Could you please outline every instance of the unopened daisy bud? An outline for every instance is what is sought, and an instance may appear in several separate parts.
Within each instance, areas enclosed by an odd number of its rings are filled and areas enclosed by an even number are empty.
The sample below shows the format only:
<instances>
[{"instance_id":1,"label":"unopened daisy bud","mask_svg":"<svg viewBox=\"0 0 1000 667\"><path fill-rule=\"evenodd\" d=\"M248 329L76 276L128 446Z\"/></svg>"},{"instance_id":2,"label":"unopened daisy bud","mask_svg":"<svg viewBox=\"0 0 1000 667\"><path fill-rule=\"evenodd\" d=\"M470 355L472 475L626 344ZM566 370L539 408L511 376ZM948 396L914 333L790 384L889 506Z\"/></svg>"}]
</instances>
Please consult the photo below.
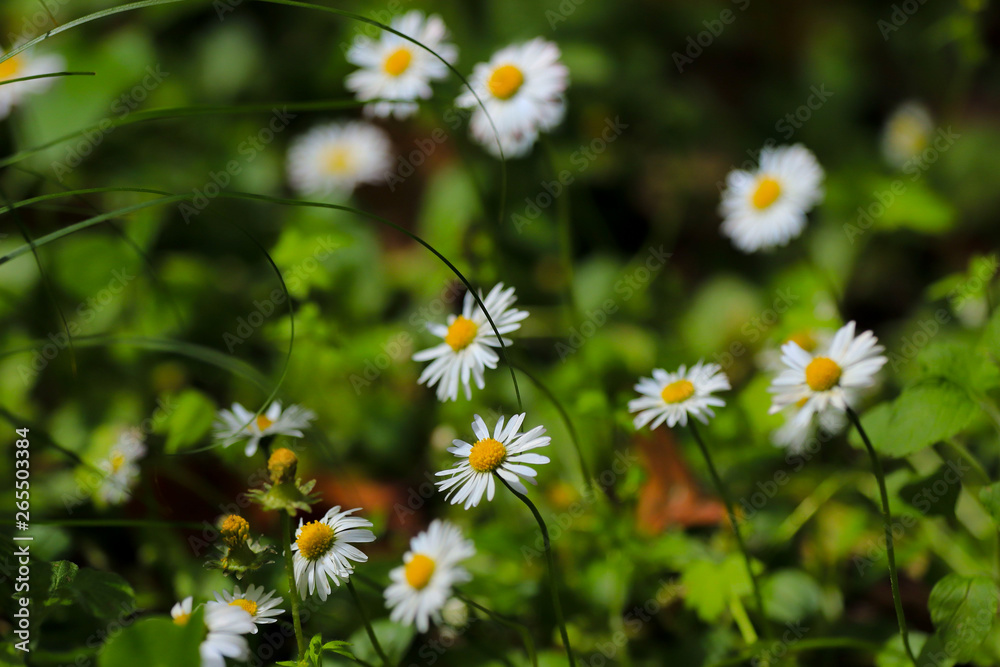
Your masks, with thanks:
<instances>
[{"instance_id":1,"label":"unopened daisy bud","mask_svg":"<svg viewBox=\"0 0 1000 667\"><path fill-rule=\"evenodd\" d=\"M237 515L233 514L225 517L221 523L220 528L220 532L226 544L231 547L236 547L243 544L249 539L250 535L249 524L245 519Z\"/></svg>"},{"instance_id":2,"label":"unopened daisy bud","mask_svg":"<svg viewBox=\"0 0 1000 667\"><path fill-rule=\"evenodd\" d=\"M296 455L289 449L285 448L278 448L271 455L268 461L268 468L272 483L277 484L294 481L296 477L298 460Z\"/></svg>"}]
</instances>

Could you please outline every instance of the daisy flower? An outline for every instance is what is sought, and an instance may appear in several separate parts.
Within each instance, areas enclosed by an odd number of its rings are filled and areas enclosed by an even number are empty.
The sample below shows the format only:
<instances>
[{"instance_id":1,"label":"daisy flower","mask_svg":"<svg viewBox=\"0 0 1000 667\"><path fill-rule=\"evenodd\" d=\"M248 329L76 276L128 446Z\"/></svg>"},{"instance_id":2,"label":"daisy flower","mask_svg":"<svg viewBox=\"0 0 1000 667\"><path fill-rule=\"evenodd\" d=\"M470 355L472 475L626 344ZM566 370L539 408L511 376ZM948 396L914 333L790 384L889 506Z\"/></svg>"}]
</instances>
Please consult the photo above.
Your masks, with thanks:
<instances>
[{"instance_id":1,"label":"daisy flower","mask_svg":"<svg viewBox=\"0 0 1000 667\"><path fill-rule=\"evenodd\" d=\"M332 589L328 580L339 586L342 580L347 580L353 572L354 567L351 561L366 562L369 557L351 544L373 542L376 536L368 528L372 527L372 523L363 518L349 516L361 508L342 511L339 505L327 510L322 519L304 524L301 520L292 549L294 553L293 561L296 584L302 599L317 591L321 600L325 601Z\"/></svg>"},{"instance_id":2,"label":"daisy flower","mask_svg":"<svg viewBox=\"0 0 1000 667\"><path fill-rule=\"evenodd\" d=\"M924 105L915 101L904 102L889 118L883 130L881 145L883 156L891 165L902 168L911 159L920 153L927 147L933 128L933 124L930 113Z\"/></svg>"},{"instance_id":3,"label":"daisy flower","mask_svg":"<svg viewBox=\"0 0 1000 667\"><path fill-rule=\"evenodd\" d=\"M393 569L389 575L392 582L384 593L391 620L406 625L416 625L419 632L427 632L431 620L440 624L442 610L450 598L453 586L471 580L471 575L457 563L474 555L476 549L471 541L464 538L459 528L449 522L434 520L426 531L419 534L411 540L410 549L403 557L404 565Z\"/></svg>"},{"instance_id":4,"label":"daisy flower","mask_svg":"<svg viewBox=\"0 0 1000 667\"><path fill-rule=\"evenodd\" d=\"M266 411L258 416L238 403L234 403L231 410L220 409L214 427L215 437L227 446L246 438L245 454L251 457L256 451L262 438L279 435L302 438L304 434L301 429L307 428L316 416L313 412L298 405L292 405L283 411L280 402L274 401Z\"/></svg>"},{"instance_id":5,"label":"daisy flower","mask_svg":"<svg viewBox=\"0 0 1000 667\"><path fill-rule=\"evenodd\" d=\"M242 661L249 659L249 647L245 635L255 630L251 615L245 610L237 606L232 606L210 601L205 607L204 621L207 629L207 635L198 647L201 660L201 667L225 667L225 661L227 657ZM171 613L174 623L185 626L188 622L193 610L193 600L190 596L172 606Z\"/></svg>"},{"instance_id":6,"label":"daisy flower","mask_svg":"<svg viewBox=\"0 0 1000 667\"><path fill-rule=\"evenodd\" d=\"M131 489L139 478L140 474L138 462L146 453L146 448L144 442L145 437L141 430L134 428L130 428L123 431L108 457L99 467L106 473L97 490L97 496L106 503L116 505L126 501L131 495Z\"/></svg>"},{"instance_id":7,"label":"daisy flower","mask_svg":"<svg viewBox=\"0 0 1000 667\"><path fill-rule=\"evenodd\" d=\"M529 451L549 445L551 438L544 435L545 427L538 426L525 433L518 432L524 420L525 412L510 418L505 427L503 416L499 418L492 437L484 421L479 415L475 415L471 426L478 440L472 445L456 438L448 451L461 460L455 467L435 474L450 477L436 483L440 491L447 491L446 498L453 504L463 503L466 510L479 504L485 491L488 500L492 502L495 492L494 474L498 475L519 493L526 495L527 490L520 479L535 484L536 471L524 464L549 464L549 458Z\"/></svg>"},{"instance_id":8,"label":"daisy flower","mask_svg":"<svg viewBox=\"0 0 1000 667\"><path fill-rule=\"evenodd\" d=\"M773 381L770 390L774 395L770 412L774 414L789 405L800 405L800 410L793 420L800 423L809 421L814 414L825 412L829 406L842 411L849 409L855 391L874 384L876 374L888 360L880 354L884 349L870 330L855 337L855 322L852 321L838 330L827 349L814 356L791 340L782 347L782 361L786 369Z\"/></svg>"},{"instance_id":9,"label":"daisy flower","mask_svg":"<svg viewBox=\"0 0 1000 667\"><path fill-rule=\"evenodd\" d=\"M391 165L391 143L386 133L372 124L361 122L332 123L315 127L292 142L288 152L287 165L288 178L293 188L303 195L342 197L348 195L360 184L379 182Z\"/></svg>"},{"instance_id":10,"label":"daisy flower","mask_svg":"<svg viewBox=\"0 0 1000 667\"><path fill-rule=\"evenodd\" d=\"M564 93L568 85L569 71L560 61L561 54L558 46L541 38L537 38L522 44L511 45L495 53L488 62L476 64L469 80L470 90L465 90L456 100L456 106L474 109L470 124L471 136L495 156L500 156L494 129L488 120L492 117L506 158L527 155L541 131L550 131L561 122L565 113ZM481 108L472 90L479 96L489 116Z\"/></svg>"},{"instance_id":11,"label":"daisy flower","mask_svg":"<svg viewBox=\"0 0 1000 667\"><path fill-rule=\"evenodd\" d=\"M418 378L418 383L433 387L437 385L436 395L440 401L457 400L459 381L464 387L466 399L471 399L471 387L470 380L474 380L479 390L484 388L484 368L496 369L499 358L493 348L500 346L500 342L483 311L476 302L471 292L466 292L462 314L448 316L447 325L428 324L428 331L443 339L443 343L416 353L412 358L417 362L431 361ZM485 299L480 296L501 335L510 333L519 329L522 321L528 316L527 312L513 308L516 298L513 287L505 289L502 282L493 287ZM513 342L503 337L503 344L509 346Z\"/></svg>"},{"instance_id":12,"label":"daisy flower","mask_svg":"<svg viewBox=\"0 0 1000 667\"><path fill-rule=\"evenodd\" d=\"M641 378L634 388L641 396L628 402L629 411L638 413L634 419L635 428L639 429L651 422L652 430L666 422L668 427L687 425L689 414L707 425L707 417L715 417L711 407L723 407L726 401L712 395L715 391L730 390L729 380L719 365L713 363L705 364L701 360L689 369L683 365L674 373L669 373L662 369L653 369L652 378Z\"/></svg>"},{"instance_id":13,"label":"daisy flower","mask_svg":"<svg viewBox=\"0 0 1000 667\"><path fill-rule=\"evenodd\" d=\"M282 614L285 610L276 607L283 599L276 597L276 591L272 591L264 595L264 587L250 584L244 593L238 584L231 593L227 591L215 594L216 602L238 607L249 613L253 621L254 626L251 632L255 635L258 631L257 626L276 622L278 616Z\"/></svg>"},{"instance_id":14,"label":"daisy flower","mask_svg":"<svg viewBox=\"0 0 1000 667\"><path fill-rule=\"evenodd\" d=\"M365 113L379 117L394 115L401 120L416 112L418 105L415 101L389 102L384 100L413 100L430 98L432 93L430 82L446 78L448 71L447 65L427 50L393 33L383 32L380 39L376 41L364 36L358 38L347 53L347 61L361 68L347 76L346 85L361 102L376 99L383 100L365 106ZM392 19L391 28L416 40L438 54L449 63L454 63L457 58L457 48L447 41L449 33L442 19L436 15L425 17L422 12L414 10Z\"/></svg>"},{"instance_id":15,"label":"daisy flower","mask_svg":"<svg viewBox=\"0 0 1000 667\"><path fill-rule=\"evenodd\" d=\"M37 75L60 72L64 67L64 61L62 57L52 54L37 56L30 55L32 50L28 49L0 63L0 82ZM0 85L0 119L6 118L10 114L12 107L18 104L28 95L43 92L52 85L54 78L43 78Z\"/></svg>"},{"instance_id":16,"label":"daisy flower","mask_svg":"<svg viewBox=\"0 0 1000 667\"><path fill-rule=\"evenodd\" d=\"M734 170L727 175L727 186L722 196L720 212L724 219L721 229L722 233L730 238L736 247L746 253L782 246L801 234L806 224L806 215L823 197L822 184L824 173L814 155L801 144L772 148L764 148L761 152L757 171Z\"/></svg>"}]
</instances>

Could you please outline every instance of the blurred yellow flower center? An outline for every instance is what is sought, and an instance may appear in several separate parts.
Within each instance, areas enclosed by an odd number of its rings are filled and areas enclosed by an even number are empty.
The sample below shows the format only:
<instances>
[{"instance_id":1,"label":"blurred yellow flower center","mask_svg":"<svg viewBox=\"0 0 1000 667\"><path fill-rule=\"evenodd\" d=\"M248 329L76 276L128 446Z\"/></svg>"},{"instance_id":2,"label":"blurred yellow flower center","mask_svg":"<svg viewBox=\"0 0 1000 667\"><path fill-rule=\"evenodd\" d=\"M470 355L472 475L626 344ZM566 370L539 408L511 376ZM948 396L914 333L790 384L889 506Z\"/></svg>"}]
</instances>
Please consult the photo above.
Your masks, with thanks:
<instances>
[{"instance_id":1,"label":"blurred yellow flower center","mask_svg":"<svg viewBox=\"0 0 1000 667\"><path fill-rule=\"evenodd\" d=\"M420 590L427 586L435 570L436 566L434 560L422 554L415 554L405 566L404 571L405 577L409 585L415 589Z\"/></svg>"},{"instance_id":2,"label":"blurred yellow flower center","mask_svg":"<svg viewBox=\"0 0 1000 667\"><path fill-rule=\"evenodd\" d=\"M466 348L475 338L478 332L478 325L473 321L462 316L458 316L449 327L444 341L456 352Z\"/></svg>"},{"instance_id":3,"label":"blurred yellow flower center","mask_svg":"<svg viewBox=\"0 0 1000 667\"><path fill-rule=\"evenodd\" d=\"M173 622L177 625L181 626L186 625L190 618L191 614L189 613L183 613L173 618Z\"/></svg>"},{"instance_id":4,"label":"blurred yellow flower center","mask_svg":"<svg viewBox=\"0 0 1000 667\"><path fill-rule=\"evenodd\" d=\"M333 545L334 539L334 531L328 524L318 521L314 521L303 525L296 542L299 551L306 560L313 561L317 560L327 553Z\"/></svg>"},{"instance_id":5,"label":"blurred yellow flower center","mask_svg":"<svg viewBox=\"0 0 1000 667\"><path fill-rule=\"evenodd\" d=\"M411 64L412 58L412 54L408 48L400 47L391 53L386 59L384 63L384 69L386 73L392 76L399 76L405 72Z\"/></svg>"},{"instance_id":6,"label":"blurred yellow flower center","mask_svg":"<svg viewBox=\"0 0 1000 667\"><path fill-rule=\"evenodd\" d=\"M349 171L351 166L350 154L349 151L343 148L331 148L324 154L324 163L328 172L335 174L341 174Z\"/></svg>"},{"instance_id":7,"label":"blurred yellow flower center","mask_svg":"<svg viewBox=\"0 0 1000 667\"><path fill-rule=\"evenodd\" d=\"M793 334L787 338L785 342L795 342L799 347L808 352L812 352L817 347L817 342L809 331L801 331Z\"/></svg>"},{"instance_id":8,"label":"blurred yellow flower center","mask_svg":"<svg viewBox=\"0 0 1000 667\"><path fill-rule=\"evenodd\" d=\"M520 69L512 65L504 65L493 71L488 81L488 87L492 95L499 99L506 100L510 98L516 94L524 82L524 76Z\"/></svg>"},{"instance_id":9,"label":"blurred yellow flower center","mask_svg":"<svg viewBox=\"0 0 1000 667\"><path fill-rule=\"evenodd\" d=\"M836 385L842 375L842 370L838 364L829 358L823 357L817 357L810 362L806 369L806 381L809 387L815 391L827 391Z\"/></svg>"},{"instance_id":10,"label":"blurred yellow flower center","mask_svg":"<svg viewBox=\"0 0 1000 667\"><path fill-rule=\"evenodd\" d=\"M257 614L257 603L251 600L245 599L235 599L229 603L229 606L235 606L243 609L249 613L254 618Z\"/></svg>"},{"instance_id":11,"label":"blurred yellow flower center","mask_svg":"<svg viewBox=\"0 0 1000 667\"><path fill-rule=\"evenodd\" d=\"M119 452L115 452L110 458L110 463L112 472L117 472L124 464L126 459L124 455Z\"/></svg>"},{"instance_id":12,"label":"blurred yellow flower center","mask_svg":"<svg viewBox=\"0 0 1000 667\"><path fill-rule=\"evenodd\" d=\"M297 457L292 451L286 448L277 448L271 455L268 460L268 468L272 481L276 484L294 480L297 470Z\"/></svg>"},{"instance_id":13,"label":"blurred yellow flower center","mask_svg":"<svg viewBox=\"0 0 1000 667\"><path fill-rule=\"evenodd\" d=\"M764 177L758 181L757 186L752 198L752 202L755 207L760 210L768 208L777 200L781 193L781 187L777 180L770 177Z\"/></svg>"},{"instance_id":14,"label":"blurred yellow flower center","mask_svg":"<svg viewBox=\"0 0 1000 667\"><path fill-rule=\"evenodd\" d=\"M695 392L694 386L688 379L681 379L669 384L662 389L661 394L661 398L668 404L673 404L683 402L692 396Z\"/></svg>"},{"instance_id":15,"label":"blurred yellow flower center","mask_svg":"<svg viewBox=\"0 0 1000 667\"><path fill-rule=\"evenodd\" d=\"M506 447L498 441L492 438L488 438L477 441L473 446L469 456L469 462L471 467L476 471L482 473L490 473L496 470L505 459L507 452Z\"/></svg>"},{"instance_id":16,"label":"blurred yellow flower center","mask_svg":"<svg viewBox=\"0 0 1000 667\"><path fill-rule=\"evenodd\" d=\"M21 68L21 61L19 56L15 56L0 63L0 80L14 79Z\"/></svg>"},{"instance_id":17,"label":"blurred yellow flower center","mask_svg":"<svg viewBox=\"0 0 1000 667\"><path fill-rule=\"evenodd\" d=\"M259 430L263 431L270 427L274 424L274 421L262 414L256 417L256 424Z\"/></svg>"},{"instance_id":18,"label":"blurred yellow flower center","mask_svg":"<svg viewBox=\"0 0 1000 667\"><path fill-rule=\"evenodd\" d=\"M799 408L801 408L805 406L805 405L808 401L808 397L804 397L800 399L794 404Z\"/></svg>"}]
</instances>

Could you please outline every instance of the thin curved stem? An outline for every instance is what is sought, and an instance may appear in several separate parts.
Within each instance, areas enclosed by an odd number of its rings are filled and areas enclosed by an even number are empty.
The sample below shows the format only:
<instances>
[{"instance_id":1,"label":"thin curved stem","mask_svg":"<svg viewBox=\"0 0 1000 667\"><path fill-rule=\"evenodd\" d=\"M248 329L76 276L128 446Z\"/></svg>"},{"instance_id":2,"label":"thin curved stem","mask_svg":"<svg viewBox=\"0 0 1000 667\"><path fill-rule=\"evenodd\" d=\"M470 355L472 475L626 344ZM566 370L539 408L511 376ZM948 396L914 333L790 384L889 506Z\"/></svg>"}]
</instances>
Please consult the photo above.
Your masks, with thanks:
<instances>
[{"instance_id":1,"label":"thin curved stem","mask_svg":"<svg viewBox=\"0 0 1000 667\"><path fill-rule=\"evenodd\" d=\"M731 499L719 475L709 451L700 435L694 420L692 418L689 422L691 432L701 451L717 490L724 503L739 548L743 555L750 580L757 609L761 617L762 626L765 636L769 638L773 637L758 580L753 570L752 559L742 536Z\"/></svg>"},{"instance_id":2,"label":"thin curved stem","mask_svg":"<svg viewBox=\"0 0 1000 667\"><path fill-rule=\"evenodd\" d=\"M569 665L575 667L575 662L563 614L558 588L558 570L551 547L551 543L546 524L534 504L525 496L516 491L500 476L496 474L496 479L499 481L528 507L539 526L543 539L544 549L548 566L553 605L562 638L567 654Z\"/></svg>"},{"instance_id":3,"label":"thin curved stem","mask_svg":"<svg viewBox=\"0 0 1000 667\"><path fill-rule=\"evenodd\" d=\"M282 510L281 519L282 541L286 572L288 583L297 648L297 655L300 659L305 655L306 647L304 634L302 628L299 606L300 598L297 588L294 573L293 554L291 548L291 540L292 528L290 515Z\"/></svg>"},{"instance_id":4,"label":"thin curved stem","mask_svg":"<svg viewBox=\"0 0 1000 667\"><path fill-rule=\"evenodd\" d=\"M389 667L390 663L379 642L371 624L365 611L361 600L352 582L349 578L345 584L358 609L370 641L376 653L379 657L385 667Z\"/></svg>"},{"instance_id":5,"label":"thin curved stem","mask_svg":"<svg viewBox=\"0 0 1000 667\"><path fill-rule=\"evenodd\" d=\"M518 632L522 638L525 645L526 652L533 667L538 667L537 656L534 644L529 631L525 626L510 619L489 609L456 590L453 595L472 607L485 613L491 618L497 622Z\"/></svg>"},{"instance_id":6,"label":"thin curved stem","mask_svg":"<svg viewBox=\"0 0 1000 667\"><path fill-rule=\"evenodd\" d=\"M872 463L873 471L878 483L881 499L883 519L886 542L886 549L892 594L901 638L904 648L909 659L916 665L916 660L910 645L908 631L901 599L894 550L892 531L892 520L888 495L885 483L883 470L876 452L856 413L848 406L846 412L862 439L866 447Z\"/></svg>"}]
</instances>

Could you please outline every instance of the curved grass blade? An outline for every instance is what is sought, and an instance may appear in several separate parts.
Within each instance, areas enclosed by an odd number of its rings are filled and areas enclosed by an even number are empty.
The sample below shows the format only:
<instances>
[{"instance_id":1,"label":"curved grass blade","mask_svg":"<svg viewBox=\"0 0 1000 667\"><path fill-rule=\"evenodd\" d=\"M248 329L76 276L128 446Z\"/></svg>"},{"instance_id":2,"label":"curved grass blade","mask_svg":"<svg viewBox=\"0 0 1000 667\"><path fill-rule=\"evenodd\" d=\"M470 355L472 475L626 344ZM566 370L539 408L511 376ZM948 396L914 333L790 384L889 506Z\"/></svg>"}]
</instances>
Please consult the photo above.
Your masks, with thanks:
<instances>
[{"instance_id":1,"label":"curved grass blade","mask_svg":"<svg viewBox=\"0 0 1000 667\"><path fill-rule=\"evenodd\" d=\"M8 84L46 78L72 76L95 76L97 72L85 71L67 71L63 72L41 74L17 78L0 81L0 85L4 85Z\"/></svg>"},{"instance_id":2,"label":"curved grass blade","mask_svg":"<svg viewBox=\"0 0 1000 667\"><path fill-rule=\"evenodd\" d=\"M114 232L139 256L146 268L146 272L155 290L165 296L173 312L178 325L182 328L186 328L186 321L178 303L166 286L160 279L152 259L146 251L135 241L117 224L112 221L108 224ZM38 172L21 167L14 167L15 170L26 173L65 191L70 191L70 188L57 181ZM100 214L101 210L81 195L75 198L96 214ZM73 214L79 214L74 209Z\"/></svg>"},{"instance_id":3,"label":"curved grass blade","mask_svg":"<svg viewBox=\"0 0 1000 667\"><path fill-rule=\"evenodd\" d=\"M283 198L244 192L221 192L217 198L266 202L286 206L321 208L345 211L383 224L402 233L426 248L448 267L464 284L484 313L500 344L501 356L508 368L515 391L519 411L524 411L518 383L502 337L479 293L455 265L430 244L414 233L383 217L358 209L338 204ZM105 187L45 195L21 201L0 209L0 216L15 208L20 208L36 203L79 194L89 194L101 192L133 192L160 195L158 199L129 206L82 221L51 233L37 240L34 245L40 246L57 240L68 235L138 210L192 199L198 195L193 193L173 194L164 191L145 188L123 188ZM0 265L27 252L27 246L21 246L0 258Z\"/></svg>"},{"instance_id":4,"label":"curved grass blade","mask_svg":"<svg viewBox=\"0 0 1000 667\"><path fill-rule=\"evenodd\" d=\"M212 105L153 109L132 113L125 117L103 120L31 148L21 150L0 160L0 167L8 166L37 154L61 143L85 136L88 132L101 131L105 133L123 126L154 121L193 116L237 114L271 112L277 107L286 108L293 111L320 111L355 108L364 104L353 100L333 100L304 103L280 103L216 106Z\"/></svg>"},{"instance_id":5,"label":"curved grass blade","mask_svg":"<svg viewBox=\"0 0 1000 667\"><path fill-rule=\"evenodd\" d=\"M153 351L174 353L212 365L249 381L265 392L269 391L269 383L266 377L248 364L211 348L191 343L164 338L120 336L101 334L77 337L76 341L78 348L101 347L116 345L125 345ZM33 352L49 341L45 340L37 340L26 346L8 350L0 351L0 359L18 354Z\"/></svg>"},{"instance_id":6,"label":"curved grass blade","mask_svg":"<svg viewBox=\"0 0 1000 667\"><path fill-rule=\"evenodd\" d=\"M30 248L40 275L44 290L47 297L56 311L64 331L70 355L71 372L75 378L77 371L76 357L72 334L71 334L68 321L63 310L60 306L56 297L55 291L28 230L21 219L19 214L16 210L12 210L14 222ZM7 196L6 191L0 188L0 196L9 206L11 203Z\"/></svg>"}]
</instances>

